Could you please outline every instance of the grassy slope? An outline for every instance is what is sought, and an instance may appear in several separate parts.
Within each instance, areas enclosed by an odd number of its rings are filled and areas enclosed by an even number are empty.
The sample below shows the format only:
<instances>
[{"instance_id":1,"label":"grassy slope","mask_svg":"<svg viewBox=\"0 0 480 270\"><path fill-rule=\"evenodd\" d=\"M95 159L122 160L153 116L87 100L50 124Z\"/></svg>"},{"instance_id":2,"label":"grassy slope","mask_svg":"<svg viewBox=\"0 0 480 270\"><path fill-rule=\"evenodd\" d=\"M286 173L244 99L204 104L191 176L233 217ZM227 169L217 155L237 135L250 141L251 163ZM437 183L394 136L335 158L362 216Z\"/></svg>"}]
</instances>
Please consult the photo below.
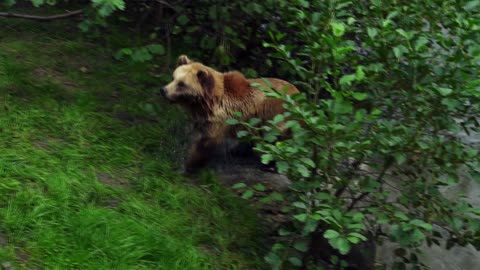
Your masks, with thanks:
<instances>
[{"instance_id":1,"label":"grassy slope","mask_svg":"<svg viewBox=\"0 0 480 270\"><path fill-rule=\"evenodd\" d=\"M74 30L55 23L43 24L0 19L0 142L0 262L9 261L21 268L68 269L258 269L258 229L253 213L227 191L213 183L197 186L190 184L174 172L184 118L178 109L156 101L146 85L162 85L149 74L146 66L116 62L111 59L112 49L78 40L79 34L66 34Z\"/></svg>"}]
</instances>

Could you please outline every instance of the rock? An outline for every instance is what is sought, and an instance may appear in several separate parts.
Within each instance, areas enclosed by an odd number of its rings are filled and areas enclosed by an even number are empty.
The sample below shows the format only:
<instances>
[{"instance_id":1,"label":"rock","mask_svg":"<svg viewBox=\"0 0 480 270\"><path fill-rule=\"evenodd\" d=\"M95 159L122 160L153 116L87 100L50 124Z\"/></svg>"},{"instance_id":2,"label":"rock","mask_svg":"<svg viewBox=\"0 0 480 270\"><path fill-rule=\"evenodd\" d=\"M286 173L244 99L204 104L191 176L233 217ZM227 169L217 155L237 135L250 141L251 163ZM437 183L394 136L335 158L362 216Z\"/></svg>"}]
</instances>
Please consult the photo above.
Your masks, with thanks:
<instances>
[{"instance_id":1,"label":"rock","mask_svg":"<svg viewBox=\"0 0 480 270\"><path fill-rule=\"evenodd\" d=\"M291 181L284 175L274 173L266 172L256 168L250 168L246 167L240 168L237 167L230 170L225 170L217 171L217 176L220 182L227 186L231 186L237 183L244 183L248 185L256 184L257 183L261 183L273 190L279 191L284 190L290 185Z\"/></svg>"},{"instance_id":2,"label":"rock","mask_svg":"<svg viewBox=\"0 0 480 270\"><path fill-rule=\"evenodd\" d=\"M229 139L225 142L225 146L218 149L209 165L216 173L218 180L223 184L227 186L231 186L237 183L243 183L250 185L261 183L275 191L285 190L292 182L284 175L273 172L266 171L262 169L262 165L258 156L248 149L248 146L239 145L237 141Z\"/></svg>"}]
</instances>

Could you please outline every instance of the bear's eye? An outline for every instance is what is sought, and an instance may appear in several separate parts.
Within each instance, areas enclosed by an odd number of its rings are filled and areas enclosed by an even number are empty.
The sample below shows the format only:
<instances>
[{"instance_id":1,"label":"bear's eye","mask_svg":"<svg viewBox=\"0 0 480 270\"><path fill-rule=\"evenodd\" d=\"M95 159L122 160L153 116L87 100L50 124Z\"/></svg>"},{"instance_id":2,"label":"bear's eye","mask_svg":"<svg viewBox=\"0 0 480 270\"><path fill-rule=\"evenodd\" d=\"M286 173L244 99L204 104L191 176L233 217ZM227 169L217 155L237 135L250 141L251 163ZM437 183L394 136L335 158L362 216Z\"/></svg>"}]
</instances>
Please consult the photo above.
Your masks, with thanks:
<instances>
[{"instance_id":1,"label":"bear's eye","mask_svg":"<svg viewBox=\"0 0 480 270\"><path fill-rule=\"evenodd\" d=\"M185 83L183 81L179 81L181 82L178 82L177 86L180 87L185 87Z\"/></svg>"}]
</instances>

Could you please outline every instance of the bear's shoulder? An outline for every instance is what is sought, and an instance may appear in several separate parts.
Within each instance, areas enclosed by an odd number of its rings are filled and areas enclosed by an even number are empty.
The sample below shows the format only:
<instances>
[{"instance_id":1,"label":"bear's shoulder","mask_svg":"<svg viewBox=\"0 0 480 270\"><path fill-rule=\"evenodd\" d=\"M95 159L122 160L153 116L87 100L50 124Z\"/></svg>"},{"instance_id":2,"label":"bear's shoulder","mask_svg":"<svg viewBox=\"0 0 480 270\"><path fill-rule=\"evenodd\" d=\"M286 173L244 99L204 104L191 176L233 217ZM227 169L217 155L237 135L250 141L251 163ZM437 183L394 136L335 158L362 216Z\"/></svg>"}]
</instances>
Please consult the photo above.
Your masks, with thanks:
<instances>
[{"instance_id":1,"label":"bear's shoulder","mask_svg":"<svg viewBox=\"0 0 480 270\"><path fill-rule=\"evenodd\" d=\"M244 97L248 95L252 90L250 83L243 74L237 71L231 71L233 72L228 72L223 74L224 82L224 93L229 96L238 97Z\"/></svg>"}]
</instances>

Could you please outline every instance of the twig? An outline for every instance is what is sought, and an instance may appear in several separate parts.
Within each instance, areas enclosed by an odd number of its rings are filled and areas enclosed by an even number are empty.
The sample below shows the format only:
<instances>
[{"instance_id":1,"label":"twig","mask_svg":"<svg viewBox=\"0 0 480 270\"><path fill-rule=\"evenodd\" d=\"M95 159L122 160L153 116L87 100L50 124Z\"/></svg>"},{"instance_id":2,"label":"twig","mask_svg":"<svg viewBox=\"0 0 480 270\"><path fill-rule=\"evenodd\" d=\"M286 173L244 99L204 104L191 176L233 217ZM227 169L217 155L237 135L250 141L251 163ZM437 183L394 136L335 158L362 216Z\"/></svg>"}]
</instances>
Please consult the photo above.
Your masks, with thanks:
<instances>
[{"instance_id":1,"label":"twig","mask_svg":"<svg viewBox=\"0 0 480 270\"><path fill-rule=\"evenodd\" d=\"M378 182L383 183L383 177L385 176L386 172L392 163L392 162L389 157L387 159L380 174L378 176L376 180ZM352 210L356 203L364 198L371 193L369 192L364 192L357 197L353 199L349 207L348 206L348 211Z\"/></svg>"},{"instance_id":2,"label":"twig","mask_svg":"<svg viewBox=\"0 0 480 270\"><path fill-rule=\"evenodd\" d=\"M160 0L156 0L154 1L160 4L164 5L170 8L175 10L175 7L168 3L164 1Z\"/></svg>"},{"instance_id":3,"label":"twig","mask_svg":"<svg viewBox=\"0 0 480 270\"><path fill-rule=\"evenodd\" d=\"M26 19L41 21L45 22L58 19L62 19L83 14L83 10L76 10L74 11L69 12L62 14L53 15L47 16L43 16L31 15L14 13L4 12L0 12L0 17L8 17Z\"/></svg>"}]
</instances>

